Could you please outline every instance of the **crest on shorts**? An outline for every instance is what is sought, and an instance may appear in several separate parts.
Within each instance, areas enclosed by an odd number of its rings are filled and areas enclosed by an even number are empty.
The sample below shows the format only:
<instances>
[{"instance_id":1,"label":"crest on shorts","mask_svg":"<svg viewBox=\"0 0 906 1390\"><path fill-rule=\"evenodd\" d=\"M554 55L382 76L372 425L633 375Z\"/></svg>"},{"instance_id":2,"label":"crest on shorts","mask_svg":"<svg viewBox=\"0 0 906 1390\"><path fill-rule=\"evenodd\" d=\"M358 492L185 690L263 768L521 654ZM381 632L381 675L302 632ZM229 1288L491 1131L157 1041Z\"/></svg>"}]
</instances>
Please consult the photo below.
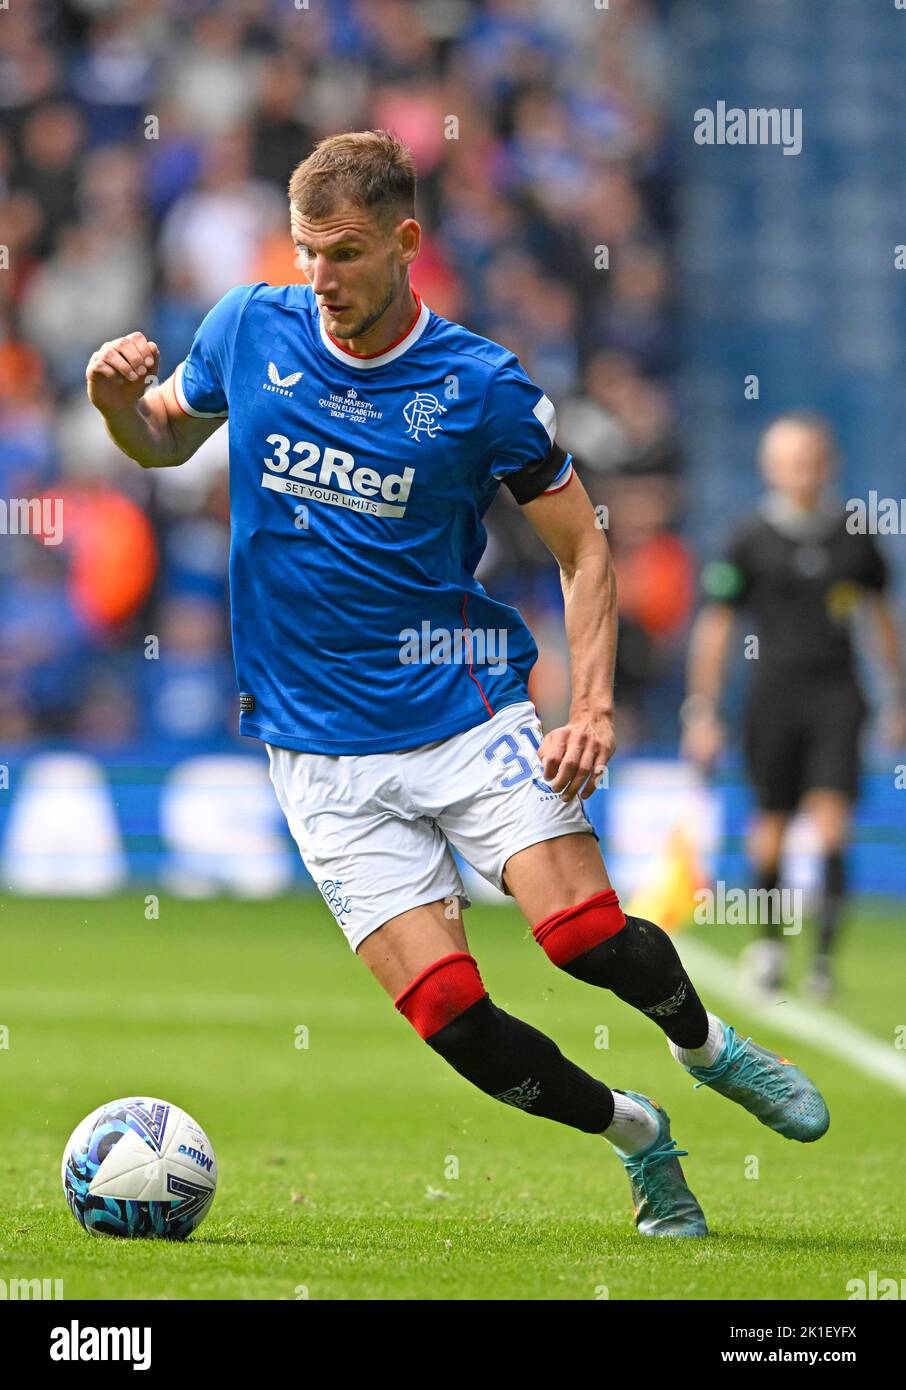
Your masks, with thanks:
<instances>
[{"instance_id":1,"label":"crest on shorts","mask_svg":"<svg viewBox=\"0 0 906 1390\"><path fill-rule=\"evenodd\" d=\"M336 880L326 880L319 885L322 895L341 926L346 926L344 918L351 910L350 898L341 894L342 881Z\"/></svg>"}]
</instances>

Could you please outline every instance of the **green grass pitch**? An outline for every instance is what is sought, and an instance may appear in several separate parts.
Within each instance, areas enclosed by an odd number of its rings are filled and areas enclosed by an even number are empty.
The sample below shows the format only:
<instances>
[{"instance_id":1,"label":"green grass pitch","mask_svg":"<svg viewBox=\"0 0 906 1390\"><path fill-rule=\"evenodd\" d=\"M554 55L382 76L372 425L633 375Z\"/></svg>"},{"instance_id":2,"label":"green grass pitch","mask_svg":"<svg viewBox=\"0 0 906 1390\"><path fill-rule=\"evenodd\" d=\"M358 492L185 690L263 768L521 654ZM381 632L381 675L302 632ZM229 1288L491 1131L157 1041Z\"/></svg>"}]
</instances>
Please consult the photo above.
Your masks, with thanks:
<instances>
[{"instance_id":1,"label":"green grass pitch","mask_svg":"<svg viewBox=\"0 0 906 1390\"><path fill-rule=\"evenodd\" d=\"M144 897L140 893L103 901L9 900L1 907L0 1054L0 1279L62 1278L65 1298L232 1299L846 1299L849 1279L906 1275L903 1209L897 1172L902 1146L903 1094L814 1045L796 1044L703 991L706 1003L748 1033L798 1061L823 1087L831 1111L831 1131L815 1146L787 1142L708 1089L695 1090L656 1028L608 994L574 981L549 965L514 908L477 907L465 915L469 939L492 999L550 1034L570 1058L611 1084L652 1094L670 1113L688 1179L706 1211L713 1236L701 1241L646 1240L634 1231L626 1176L606 1142L501 1105L472 1088L425 1046L353 955L321 902L299 898L260 903L161 901L159 920L145 920ZM192 1113L212 1137L221 1171L218 1195L204 1225L183 1245L89 1237L73 1220L61 1192L59 1169L64 1142L79 1119L103 1101L138 1093L163 1096ZM865 905L848 929L841 960L846 986L837 1013L895 1051L896 1028L906 1023L903 991L906 939L896 904ZM698 937L735 952L740 929L698 928Z\"/></svg>"}]
</instances>

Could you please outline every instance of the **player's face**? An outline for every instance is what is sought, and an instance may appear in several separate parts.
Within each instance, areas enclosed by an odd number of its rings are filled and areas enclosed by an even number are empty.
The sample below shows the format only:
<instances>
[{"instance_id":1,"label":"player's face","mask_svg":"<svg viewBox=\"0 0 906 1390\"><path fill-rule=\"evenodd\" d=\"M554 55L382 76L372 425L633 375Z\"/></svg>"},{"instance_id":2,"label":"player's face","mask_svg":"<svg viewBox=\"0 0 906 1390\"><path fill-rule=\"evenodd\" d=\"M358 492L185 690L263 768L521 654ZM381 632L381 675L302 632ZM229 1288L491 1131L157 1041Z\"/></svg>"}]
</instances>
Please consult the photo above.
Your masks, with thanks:
<instances>
[{"instance_id":1,"label":"player's face","mask_svg":"<svg viewBox=\"0 0 906 1390\"><path fill-rule=\"evenodd\" d=\"M409 229L418 226L411 219L388 231L365 211L350 204L342 204L326 218L313 221L305 219L296 208L291 208L291 227L299 267L315 293L324 325L329 333L340 339L361 339L377 323L402 292L406 281L406 269L412 257L408 253Z\"/></svg>"},{"instance_id":2,"label":"player's face","mask_svg":"<svg viewBox=\"0 0 906 1390\"><path fill-rule=\"evenodd\" d=\"M761 466L766 481L800 505L813 505L820 497L828 481L832 468L826 440L820 431L795 422L779 422L768 430L761 444Z\"/></svg>"}]
</instances>

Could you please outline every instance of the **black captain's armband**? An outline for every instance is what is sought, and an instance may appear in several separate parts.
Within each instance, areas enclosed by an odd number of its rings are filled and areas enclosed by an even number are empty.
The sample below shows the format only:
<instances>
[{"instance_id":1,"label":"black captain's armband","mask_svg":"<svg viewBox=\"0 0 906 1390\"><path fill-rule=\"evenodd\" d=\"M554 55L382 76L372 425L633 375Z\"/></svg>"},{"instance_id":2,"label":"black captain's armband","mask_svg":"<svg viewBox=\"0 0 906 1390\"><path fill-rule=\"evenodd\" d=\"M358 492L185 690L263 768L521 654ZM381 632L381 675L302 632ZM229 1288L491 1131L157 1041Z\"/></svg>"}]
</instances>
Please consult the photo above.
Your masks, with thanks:
<instances>
[{"instance_id":1,"label":"black captain's armband","mask_svg":"<svg viewBox=\"0 0 906 1390\"><path fill-rule=\"evenodd\" d=\"M516 501L522 505L535 499L543 494L563 468L568 456L566 451L555 442L546 456L506 476L502 480L510 490Z\"/></svg>"}]
</instances>

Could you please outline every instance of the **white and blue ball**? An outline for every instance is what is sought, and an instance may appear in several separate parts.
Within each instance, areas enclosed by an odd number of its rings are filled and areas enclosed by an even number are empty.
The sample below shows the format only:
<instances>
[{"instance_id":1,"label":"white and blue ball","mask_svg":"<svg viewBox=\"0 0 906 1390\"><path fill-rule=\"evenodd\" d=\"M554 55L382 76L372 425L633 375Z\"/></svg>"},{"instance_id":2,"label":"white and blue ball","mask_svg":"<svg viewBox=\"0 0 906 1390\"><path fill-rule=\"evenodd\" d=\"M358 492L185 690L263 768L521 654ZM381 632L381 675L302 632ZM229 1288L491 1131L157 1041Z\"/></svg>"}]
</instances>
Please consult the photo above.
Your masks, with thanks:
<instances>
[{"instance_id":1,"label":"white and blue ball","mask_svg":"<svg viewBox=\"0 0 906 1390\"><path fill-rule=\"evenodd\" d=\"M184 1110L156 1098L131 1097L100 1106L76 1127L65 1149L62 1165L63 1188L70 1208L81 1225L90 1233L142 1238L184 1239L200 1224L210 1208L217 1184L217 1163L211 1143L204 1132Z\"/></svg>"}]
</instances>

